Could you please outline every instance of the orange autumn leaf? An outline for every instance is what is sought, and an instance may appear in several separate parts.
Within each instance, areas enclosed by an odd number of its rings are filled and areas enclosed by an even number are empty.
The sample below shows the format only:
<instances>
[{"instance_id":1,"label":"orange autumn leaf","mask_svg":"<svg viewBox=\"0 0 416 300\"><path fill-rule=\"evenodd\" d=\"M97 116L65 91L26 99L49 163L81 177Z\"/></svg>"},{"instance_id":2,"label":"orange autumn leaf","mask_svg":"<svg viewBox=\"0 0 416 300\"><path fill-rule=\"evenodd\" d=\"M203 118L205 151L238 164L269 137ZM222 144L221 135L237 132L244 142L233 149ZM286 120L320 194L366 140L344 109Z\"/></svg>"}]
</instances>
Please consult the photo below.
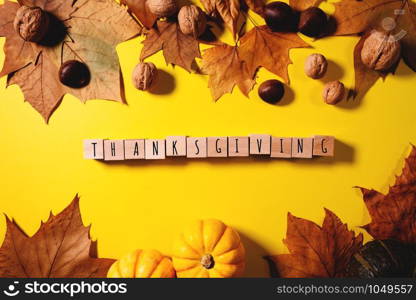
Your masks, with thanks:
<instances>
[{"instance_id":1,"label":"orange autumn leaf","mask_svg":"<svg viewBox=\"0 0 416 300\"><path fill-rule=\"evenodd\" d=\"M260 15L260 16L264 16L264 8L266 4L265 2L267 2L264 0L245 0L246 5L253 11Z\"/></svg>"},{"instance_id":2,"label":"orange autumn leaf","mask_svg":"<svg viewBox=\"0 0 416 300\"><path fill-rule=\"evenodd\" d=\"M205 9L208 15L212 15L219 14L226 26L231 32L234 37L236 36L237 32L237 26L238 20L240 16L240 0L200 0Z\"/></svg>"},{"instance_id":3,"label":"orange autumn leaf","mask_svg":"<svg viewBox=\"0 0 416 300\"><path fill-rule=\"evenodd\" d=\"M47 222L42 223L40 229L31 237L27 236L18 226L14 221L6 218L7 229L4 241L0 249L0 277L27 278L90 278L105 277L108 269L114 261L113 259L96 258L93 254L94 250L94 246L89 236L90 227L85 227L82 222L79 207L79 199L77 195L70 205L60 213L55 216L51 214Z\"/></svg>"},{"instance_id":4,"label":"orange autumn leaf","mask_svg":"<svg viewBox=\"0 0 416 300\"><path fill-rule=\"evenodd\" d=\"M153 26L158 18L155 14L152 13L146 4L146 0L121 0L120 3L127 6L130 12L135 16L136 16L142 25L149 29Z\"/></svg>"},{"instance_id":5,"label":"orange autumn leaf","mask_svg":"<svg viewBox=\"0 0 416 300\"><path fill-rule=\"evenodd\" d=\"M392 239L407 243L416 243L416 148L413 146L410 154L405 161L405 165L401 175L397 177L395 184L391 187L386 195L373 190L362 188L363 198L371 217L371 221L368 225L363 226L374 239Z\"/></svg>"},{"instance_id":6,"label":"orange autumn leaf","mask_svg":"<svg viewBox=\"0 0 416 300\"><path fill-rule=\"evenodd\" d=\"M289 3L291 7L295 10L302 11L307 9L310 7L314 7L312 6L318 7L320 3L324 1L325 0L289 0Z\"/></svg>"},{"instance_id":7,"label":"orange autumn leaf","mask_svg":"<svg viewBox=\"0 0 416 300\"><path fill-rule=\"evenodd\" d=\"M265 257L271 266L271 270L276 269L280 277L298 278L309 277L342 277L346 267L352 255L355 254L362 245L363 236L360 234L356 237L353 231L348 230L347 225L342 223L334 213L329 210L325 209L325 218L322 227L311 221L288 214L288 225L286 237L284 241L289 250L290 254L284 254Z\"/></svg>"}]
</instances>

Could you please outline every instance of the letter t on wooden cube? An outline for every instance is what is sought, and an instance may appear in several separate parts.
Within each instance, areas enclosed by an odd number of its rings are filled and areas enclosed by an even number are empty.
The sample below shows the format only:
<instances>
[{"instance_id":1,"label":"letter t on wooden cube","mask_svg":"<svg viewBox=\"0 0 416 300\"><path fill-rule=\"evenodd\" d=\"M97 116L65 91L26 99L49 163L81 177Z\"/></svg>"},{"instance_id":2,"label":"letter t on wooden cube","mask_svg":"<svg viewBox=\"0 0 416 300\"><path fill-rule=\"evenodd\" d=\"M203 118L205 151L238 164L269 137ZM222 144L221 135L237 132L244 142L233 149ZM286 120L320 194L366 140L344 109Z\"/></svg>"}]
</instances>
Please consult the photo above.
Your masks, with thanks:
<instances>
[{"instance_id":1,"label":"letter t on wooden cube","mask_svg":"<svg viewBox=\"0 0 416 300\"><path fill-rule=\"evenodd\" d=\"M102 139L90 139L88 140L84 140L84 158L87 159L104 159L104 140Z\"/></svg>"},{"instance_id":2,"label":"letter t on wooden cube","mask_svg":"<svg viewBox=\"0 0 416 300\"><path fill-rule=\"evenodd\" d=\"M104 160L109 161L119 160L123 160L125 159L124 152L124 140L104 140Z\"/></svg>"},{"instance_id":3,"label":"letter t on wooden cube","mask_svg":"<svg viewBox=\"0 0 416 300\"><path fill-rule=\"evenodd\" d=\"M313 148L313 155L316 156L326 156L330 157L334 156L334 148L335 140L333 136L316 136L314 137Z\"/></svg>"},{"instance_id":4,"label":"letter t on wooden cube","mask_svg":"<svg viewBox=\"0 0 416 300\"><path fill-rule=\"evenodd\" d=\"M166 156L186 156L186 136L170 136L166 138Z\"/></svg>"}]
</instances>

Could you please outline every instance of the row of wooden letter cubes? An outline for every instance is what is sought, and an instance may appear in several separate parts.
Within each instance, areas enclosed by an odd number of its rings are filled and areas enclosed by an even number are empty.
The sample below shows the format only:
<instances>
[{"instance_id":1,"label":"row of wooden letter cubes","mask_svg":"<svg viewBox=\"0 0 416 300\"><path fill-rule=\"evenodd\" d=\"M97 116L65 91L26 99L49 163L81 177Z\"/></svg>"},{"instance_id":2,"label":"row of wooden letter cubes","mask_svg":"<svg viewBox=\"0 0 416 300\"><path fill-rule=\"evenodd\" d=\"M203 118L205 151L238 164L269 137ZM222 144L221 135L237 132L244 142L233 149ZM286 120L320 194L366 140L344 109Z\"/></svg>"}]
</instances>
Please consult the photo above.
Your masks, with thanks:
<instances>
[{"instance_id":1,"label":"row of wooden letter cubes","mask_svg":"<svg viewBox=\"0 0 416 300\"><path fill-rule=\"evenodd\" d=\"M84 140L84 159L102 159L107 161L118 160L143 159L164 159L168 157L203 158L212 157L246 157L250 155L264 155L276 158L311 158L314 156L334 156L334 137L330 136L318 136L304 138L294 137L274 137L270 135L250 135L250 136L216 137L199 137L171 136L164 139L130 139L122 140L94 139Z\"/></svg>"}]
</instances>

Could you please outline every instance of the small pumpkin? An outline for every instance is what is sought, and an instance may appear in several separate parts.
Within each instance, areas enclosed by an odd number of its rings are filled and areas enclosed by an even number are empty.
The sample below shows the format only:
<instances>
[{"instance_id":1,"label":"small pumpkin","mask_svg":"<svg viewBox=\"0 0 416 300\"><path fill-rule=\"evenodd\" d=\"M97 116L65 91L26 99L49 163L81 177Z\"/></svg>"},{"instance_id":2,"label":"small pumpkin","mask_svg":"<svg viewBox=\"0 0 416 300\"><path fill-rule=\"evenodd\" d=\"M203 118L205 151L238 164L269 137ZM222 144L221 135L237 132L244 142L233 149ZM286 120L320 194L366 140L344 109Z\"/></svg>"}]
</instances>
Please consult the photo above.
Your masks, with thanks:
<instances>
[{"instance_id":1,"label":"small pumpkin","mask_svg":"<svg viewBox=\"0 0 416 300\"><path fill-rule=\"evenodd\" d=\"M382 277L416 277L416 247L413 245L405 244L395 240L375 240L367 243L352 257L347 269L347 277L369 278Z\"/></svg>"},{"instance_id":2,"label":"small pumpkin","mask_svg":"<svg viewBox=\"0 0 416 300\"><path fill-rule=\"evenodd\" d=\"M188 226L177 239L174 243L172 254L173 265L179 278L191 278L195 277L204 278L220 278L237 277L243 274L245 266L245 250L239 235L234 229L215 219L210 219L196 221Z\"/></svg>"},{"instance_id":3,"label":"small pumpkin","mask_svg":"<svg viewBox=\"0 0 416 300\"><path fill-rule=\"evenodd\" d=\"M135 250L115 262L110 268L107 275L108 278L176 278L171 259L163 255L157 250Z\"/></svg>"}]
</instances>

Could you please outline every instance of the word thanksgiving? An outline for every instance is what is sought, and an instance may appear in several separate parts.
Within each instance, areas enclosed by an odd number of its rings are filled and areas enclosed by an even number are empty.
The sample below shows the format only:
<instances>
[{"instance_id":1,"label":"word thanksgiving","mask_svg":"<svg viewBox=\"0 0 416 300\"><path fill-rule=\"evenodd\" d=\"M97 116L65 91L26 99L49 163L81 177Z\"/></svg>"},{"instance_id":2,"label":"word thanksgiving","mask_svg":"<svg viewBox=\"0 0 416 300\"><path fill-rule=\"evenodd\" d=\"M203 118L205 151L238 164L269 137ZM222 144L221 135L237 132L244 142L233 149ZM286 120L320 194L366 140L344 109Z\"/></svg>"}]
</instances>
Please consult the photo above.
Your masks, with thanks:
<instances>
[{"instance_id":1,"label":"word thanksgiving","mask_svg":"<svg viewBox=\"0 0 416 300\"><path fill-rule=\"evenodd\" d=\"M165 159L169 157L203 158L238 157L247 157L251 155L262 155L274 158L311 158L314 156L334 156L334 137L318 135L313 137L277 137L260 134L262 135L215 137L202 137L170 136L165 139L131 139L121 140L99 139L92 139L84 140L84 159L96 159L108 161L121 160L144 159L148 160L159 159Z\"/></svg>"}]
</instances>

